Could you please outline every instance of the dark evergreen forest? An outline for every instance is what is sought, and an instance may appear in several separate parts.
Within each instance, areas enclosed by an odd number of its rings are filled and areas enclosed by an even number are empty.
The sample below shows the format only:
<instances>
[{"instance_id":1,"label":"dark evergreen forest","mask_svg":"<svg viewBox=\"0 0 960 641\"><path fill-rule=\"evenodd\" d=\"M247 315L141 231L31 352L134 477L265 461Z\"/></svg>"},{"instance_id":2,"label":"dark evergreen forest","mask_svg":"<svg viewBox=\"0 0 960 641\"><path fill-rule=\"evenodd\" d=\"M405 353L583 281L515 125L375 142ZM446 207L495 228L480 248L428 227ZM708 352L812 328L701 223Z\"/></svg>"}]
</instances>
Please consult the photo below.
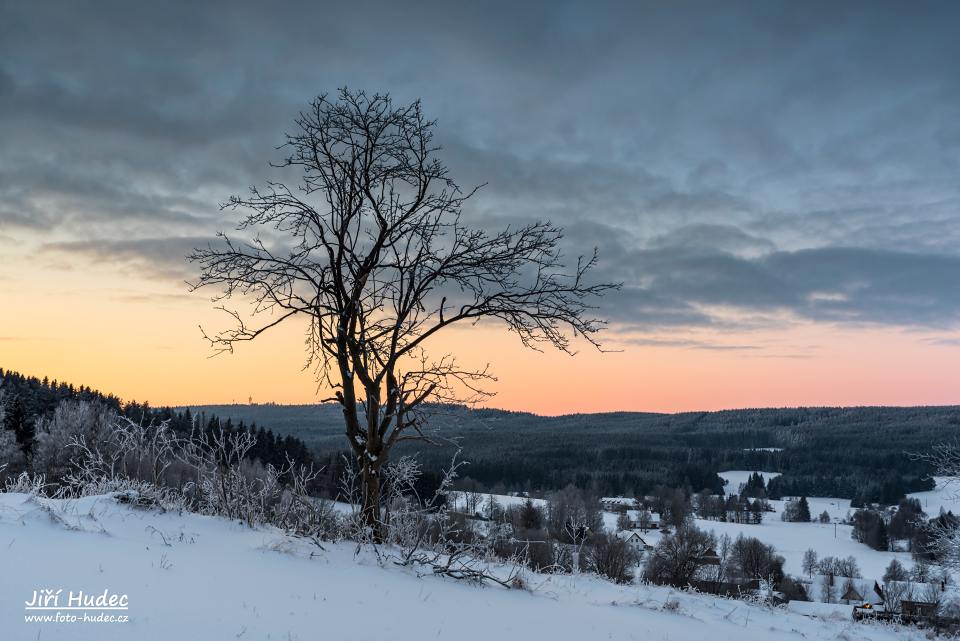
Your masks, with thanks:
<instances>
[{"instance_id":1,"label":"dark evergreen forest","mask_svg":"<svg viewBox=\"0 0 960 641\"><path fill-rule=\"evenodd\" d=\"M667 414L625 412L544 417L522 412L454 407L431 408L431 433L442 445L405 444L400 453L415 454L424 466L424 490L428 490L457 449L469 464L461 471L465 481L490 490L544 492L574 485L601 495L648 495L658 486L717 492L737 490L723 487L717 472L730 469L782 472L766 489L771 499L786 496L835 496L853 499L856 505L871 503L895 504L905 493L933 488L928 469L910 457L941 442L954 440L960 433L960 406L899 408L884 407L755 409ZM8 428L28 437L37 418L53 411L60 399L99 400L134 421L169 420L174 429L185 433L193 429L253 430L259 443L249 456L280 465L288 455L299 462L311 462L324 467L324 493L334 494L343 462L343 432L340 409L334 405L217 405L186 408L154 408L144 403L128 402L92 389L0 370Z\"/></svg>"},{"instance_id":2,"label":"dark evergreen forest","mask_svg":"<svg viewBox=\"0 0 960 641\"><path fill-rule=\"evenodd\" d=\"M441 468L459 445L462 458L470 462L463 473L489 489L549 491L571 484L605 495L631 495L650 492L659 485L717 492L724 490L717 472L730 469L774 471L784 473L767 488L771 498L795 495L844 497L859 503L896 503L905 493L933 488L927 467L909 457L960 435L960 406L895 408L889 407L755 409L667 414L625 412L544 417L526 413L486 409L436 408L431 422L437 439L445 440L443 447L407 446L404 453L416 453L428 471ZM269 425L279 433L296 435L322 456L341 450L343 437L339 409L333 405L278 406L266 405L207 406L193 409Z\"/></svg>"},{"instance_id":3,"label":"dark evergreen forest","mask_svg":"<svg viewBox=\"0 0 960 641\"><path fill-rule=\"evenodd\" d=\"M194 430L210 431L221 428L227 431L252 431L256 437L256 445L249 451L248 456L279 467L285 463L288 456L298 463L308 464L312 462L312 455L306 444L295 436L278 434L257 424L226 416L222 418L212 413L201 411L196 413L189 409L153 408L146 403L124 402L112 394L105 394L86 386L79 386L45 378L28 377L16 372L0 370L0 391L6 411L4 423L0 428L9 429L16 433L18 442L27 441L33 436L38 419L51 414L60 402L67 399L102 403L120 415L139 423L168 421L173 429L185 435Z\"/></svg>"}]
</instances>

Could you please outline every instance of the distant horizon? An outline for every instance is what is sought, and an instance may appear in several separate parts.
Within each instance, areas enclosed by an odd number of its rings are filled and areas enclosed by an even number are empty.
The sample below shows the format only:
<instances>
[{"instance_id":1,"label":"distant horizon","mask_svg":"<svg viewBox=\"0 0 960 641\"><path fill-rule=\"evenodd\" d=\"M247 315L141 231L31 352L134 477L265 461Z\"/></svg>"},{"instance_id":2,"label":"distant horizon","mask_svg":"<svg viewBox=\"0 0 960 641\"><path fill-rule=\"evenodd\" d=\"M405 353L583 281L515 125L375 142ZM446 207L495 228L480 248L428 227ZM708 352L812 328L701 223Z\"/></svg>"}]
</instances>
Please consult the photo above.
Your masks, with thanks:
<instances>
[{"instance_id":1,"label":"distant horizon","mask_svg":"<svg viewBox=\"0 0 960 641\"><path fill-rule=\"evenodd\" d=\"M643 409L605 409L587 412L581 411L550 413L515 407L507 407L490 404L473 406L461 404L456 405L469 409L488 410L521 413L550 418L580 415L596 415L625 413L671 415L694 413L712 413L730 411L764 410L817 409L863 409L960 408L960 403L934 403L930 404L853 404L845 405L823 404L778 405L731 406L706 409L694 408L666 411ZM83 385L105 395L112 395L124 402L147 403L152 407L168 407L172 409L219 406L224 407L274 406L279 407L306 407L324 405L338 407L337 402L330 400L279 402L271 400L246 402L241 401L156 403L148 399L127 398L108 389L82 381L75 381L52 376L48 374L27 372L14 368L8 368L0 364L0 370L42 380L46 378L70 385Z\"/></svg>"},{"instance_id":2,"label":"distant horizon","mask_svg":"<svg viewBox=\"0 0 960 641\"><path fill-rule=\"evenodd\" d=\"M706 410L702 409L691 409L666 412L634 409L622 410L606 410L591 412L571 412L559 414L546 414L527 410L506 408L489 405L479 406L459 405L472 410L488 410L527 414L547 418L555 418L580 415L633 414L675 415L697 413L715 413L733 411L766 410L821 409L891 409L954 408L960 409L960 404L938 404L934 405L809 405L730 407ZM196 403L168 406L174 409L181 409L197 407L249 407L258 406L281 407L307 407L322 405L339 406L334 402L330 401L323 403L277 403L269 402L237 403Z\"/></svg>"}]
</instances>

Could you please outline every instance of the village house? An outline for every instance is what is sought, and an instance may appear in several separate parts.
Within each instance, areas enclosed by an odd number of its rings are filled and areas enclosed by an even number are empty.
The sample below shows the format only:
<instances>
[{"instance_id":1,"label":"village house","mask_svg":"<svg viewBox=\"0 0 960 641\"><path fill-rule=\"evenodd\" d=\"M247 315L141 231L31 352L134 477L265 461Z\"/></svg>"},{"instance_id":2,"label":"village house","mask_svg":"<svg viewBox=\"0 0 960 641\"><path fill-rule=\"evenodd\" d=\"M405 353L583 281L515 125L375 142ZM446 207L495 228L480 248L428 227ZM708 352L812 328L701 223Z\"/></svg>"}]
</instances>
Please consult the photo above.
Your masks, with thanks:
<instances>
[{"instance_id":1,"label":"village house","mask_svg":"<svg viewBox=\"0 0 960 641\"><path fill-rule=\"evenodd\" d=\"M938 604L934 602L914 601L903 600L901 603L900 613L904 615L916 617L931 617L935 615L938 608Z\"/></svg>"},{"instance_id":2,"label":"village house","mask_svg":"<svg viewBox=\"0 0 960 641\"><path fill-rule=\"evenodd\" d=\"M631 529L637 529L646 532L652 530L659 530L661 525L661 519L659 514L653 513L647 510L627 510L625 513L629 520Z\"/></svg>"},{"instance_id":3,"label":"village house","mask_svg":"<svg viewBox=\"0 0 960 641\"><path fill-rule=\"evenodd\" d=\"M810 580L802 583L808 601L849 605L861 605L868 604L872 607L884 605L884 591L876 580L870 579L837 576L833 575L816 575Z\"/></svg>"},{"instance_id":4,"label":"village house","mask_svg":"<svg viewBox=\"0 0 960 641\"><path fill-rule=\"evenodd\" d=\"M601 507L606 511L617 514L624 514L629 518L631 529L639 529L644 531L660 529L661 515L640 506L640 500L627 497L604 497L600 499Z\"/></svg>"},{"instance_id":5,"label":"village house","mask_svg":"<svg viewBox=\"0 0 960 641\"><path fill-rule=\"evenodd\" d=\"M617 537L626 542L632 547L636 554L638 565L646 554L653 550L653 546L649 544L644 540L639 531L635 530L623 530L616 533Z\"/></svg>"},{"instance_id":6,"label":"village house","mask_svg":"<svg viewBox=\"0 0 960 641\"><path fill-rule=\"evenodd\" d=\"M708 566L719 566L721 562L720 558L717 552L712 548L708 548L704 554L701 558L701 564Z\"/></svg>"},{"instance_id":7,"label":"village house","mask_svg":"<svg viewBox=\"0 0 960 641\"><path fill-rule=\"evenodd\" d=\"M626 497L602 497L600 500L602 506L604 510L612 512L622 512L626 510L637 506L637 499Z\"/></svg>"},{"instance_id":8,"label":"village house","mask_svg":"<svg viewBox=\"0 0 960 641\"><path fill-rule=\"evenodd\" d=\"M886 597L885 601L888 611L898 612L904 615L916 617L927 617L935 615L945 597L947 587L944 582L887 581L884 587Z\"/></svg>"}]
</instances>

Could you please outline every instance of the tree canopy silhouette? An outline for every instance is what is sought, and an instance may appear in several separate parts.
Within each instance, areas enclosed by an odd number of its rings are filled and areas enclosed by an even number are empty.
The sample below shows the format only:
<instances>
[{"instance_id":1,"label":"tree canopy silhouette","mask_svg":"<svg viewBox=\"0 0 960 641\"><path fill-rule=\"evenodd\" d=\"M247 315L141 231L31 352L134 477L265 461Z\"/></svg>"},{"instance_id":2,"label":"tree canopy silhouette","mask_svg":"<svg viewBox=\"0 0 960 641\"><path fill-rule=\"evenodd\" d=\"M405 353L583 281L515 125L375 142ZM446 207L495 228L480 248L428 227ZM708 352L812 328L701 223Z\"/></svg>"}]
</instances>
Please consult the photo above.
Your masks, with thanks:
<instances>
[{"instance_id":1,"label":"tree canopy silhouette","mask_svg":"<svg viewBox=\"0 0 960 641\"><path fill-rule=\"evenodd\" d=\"M229 329L207 336L216 351L227 351L298 315L310 319L306 339L308 361L342 407L346 435L360 471L364 519L377 533L380 529L379 501L383 467L394 444L411 439L427 440L423 410L428 403L475 402L490 395L482 383L492 378L488 370L461 366L453 354L430 354L428 339L451 325L489 320L501 322L529 348L548 346L572 353L572 337L579 336L599 349L597 333L604 325L590 299L619 286L586 280L597 259L596 251L567 267L561 251L562 229L544 221L493 231L464 223L463 205L477 190L462 191L438 157L433 137L435 122L425 119L419 101L397 107L389 96L342 89L335 99L322 94L297 118L284 146L287 156L280 166L298 173L296 189L274 181L244 197L232 197L223 208L243 213L237 228L242 240L220 233L217 241L190 254L201 270L192 288L214 287L219 290L214 299L235 321ZM237 296L252 305L244 315L224 302ZM263 241L264 230L273 240Z\"/></svg>"}]
</instances>

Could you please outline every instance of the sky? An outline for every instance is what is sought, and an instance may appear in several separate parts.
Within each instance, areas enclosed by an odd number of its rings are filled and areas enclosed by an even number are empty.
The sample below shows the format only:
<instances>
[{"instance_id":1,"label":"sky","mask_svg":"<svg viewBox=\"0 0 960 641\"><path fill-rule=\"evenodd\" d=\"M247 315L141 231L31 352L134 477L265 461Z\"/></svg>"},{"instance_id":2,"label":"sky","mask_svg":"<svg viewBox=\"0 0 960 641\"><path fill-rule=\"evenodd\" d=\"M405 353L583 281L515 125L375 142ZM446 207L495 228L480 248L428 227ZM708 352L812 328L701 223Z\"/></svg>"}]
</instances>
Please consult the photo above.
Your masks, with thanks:
<instances>
[{"instance_id":1,"label":"sky","mask_svg":"<svg viewBox=\"0 0 960 641\"><path fill-rule=\"evenodd\" d=\"M576 356L525 351L514 336L494 325L451 331L434 345L498 375L490 405L549 414L614 410L671 411L794 405L908 405L960 403L960 37L960 7L955 3L818 2L273 3L0 2L0 367L75 382L155 404L246 402L310 403L325 395L304 365L302 326L283 327L228 356L213 357L199 330L226 326L204 292L190 293L185 282L197 274L183 256L235 222L218 204L269 179L296 179L270 166L297 113L315 96L343 86L390 93L398 103L421 99L425 113L436 120L442 158L460 185L486 184L464 210L470 223L490 229L537 219L562 225L568 255L599 250L597 277L624 282L622 291L601 300L599 314L609 321L602 354L581 345Z\"/></svg>"}]
</instances>

